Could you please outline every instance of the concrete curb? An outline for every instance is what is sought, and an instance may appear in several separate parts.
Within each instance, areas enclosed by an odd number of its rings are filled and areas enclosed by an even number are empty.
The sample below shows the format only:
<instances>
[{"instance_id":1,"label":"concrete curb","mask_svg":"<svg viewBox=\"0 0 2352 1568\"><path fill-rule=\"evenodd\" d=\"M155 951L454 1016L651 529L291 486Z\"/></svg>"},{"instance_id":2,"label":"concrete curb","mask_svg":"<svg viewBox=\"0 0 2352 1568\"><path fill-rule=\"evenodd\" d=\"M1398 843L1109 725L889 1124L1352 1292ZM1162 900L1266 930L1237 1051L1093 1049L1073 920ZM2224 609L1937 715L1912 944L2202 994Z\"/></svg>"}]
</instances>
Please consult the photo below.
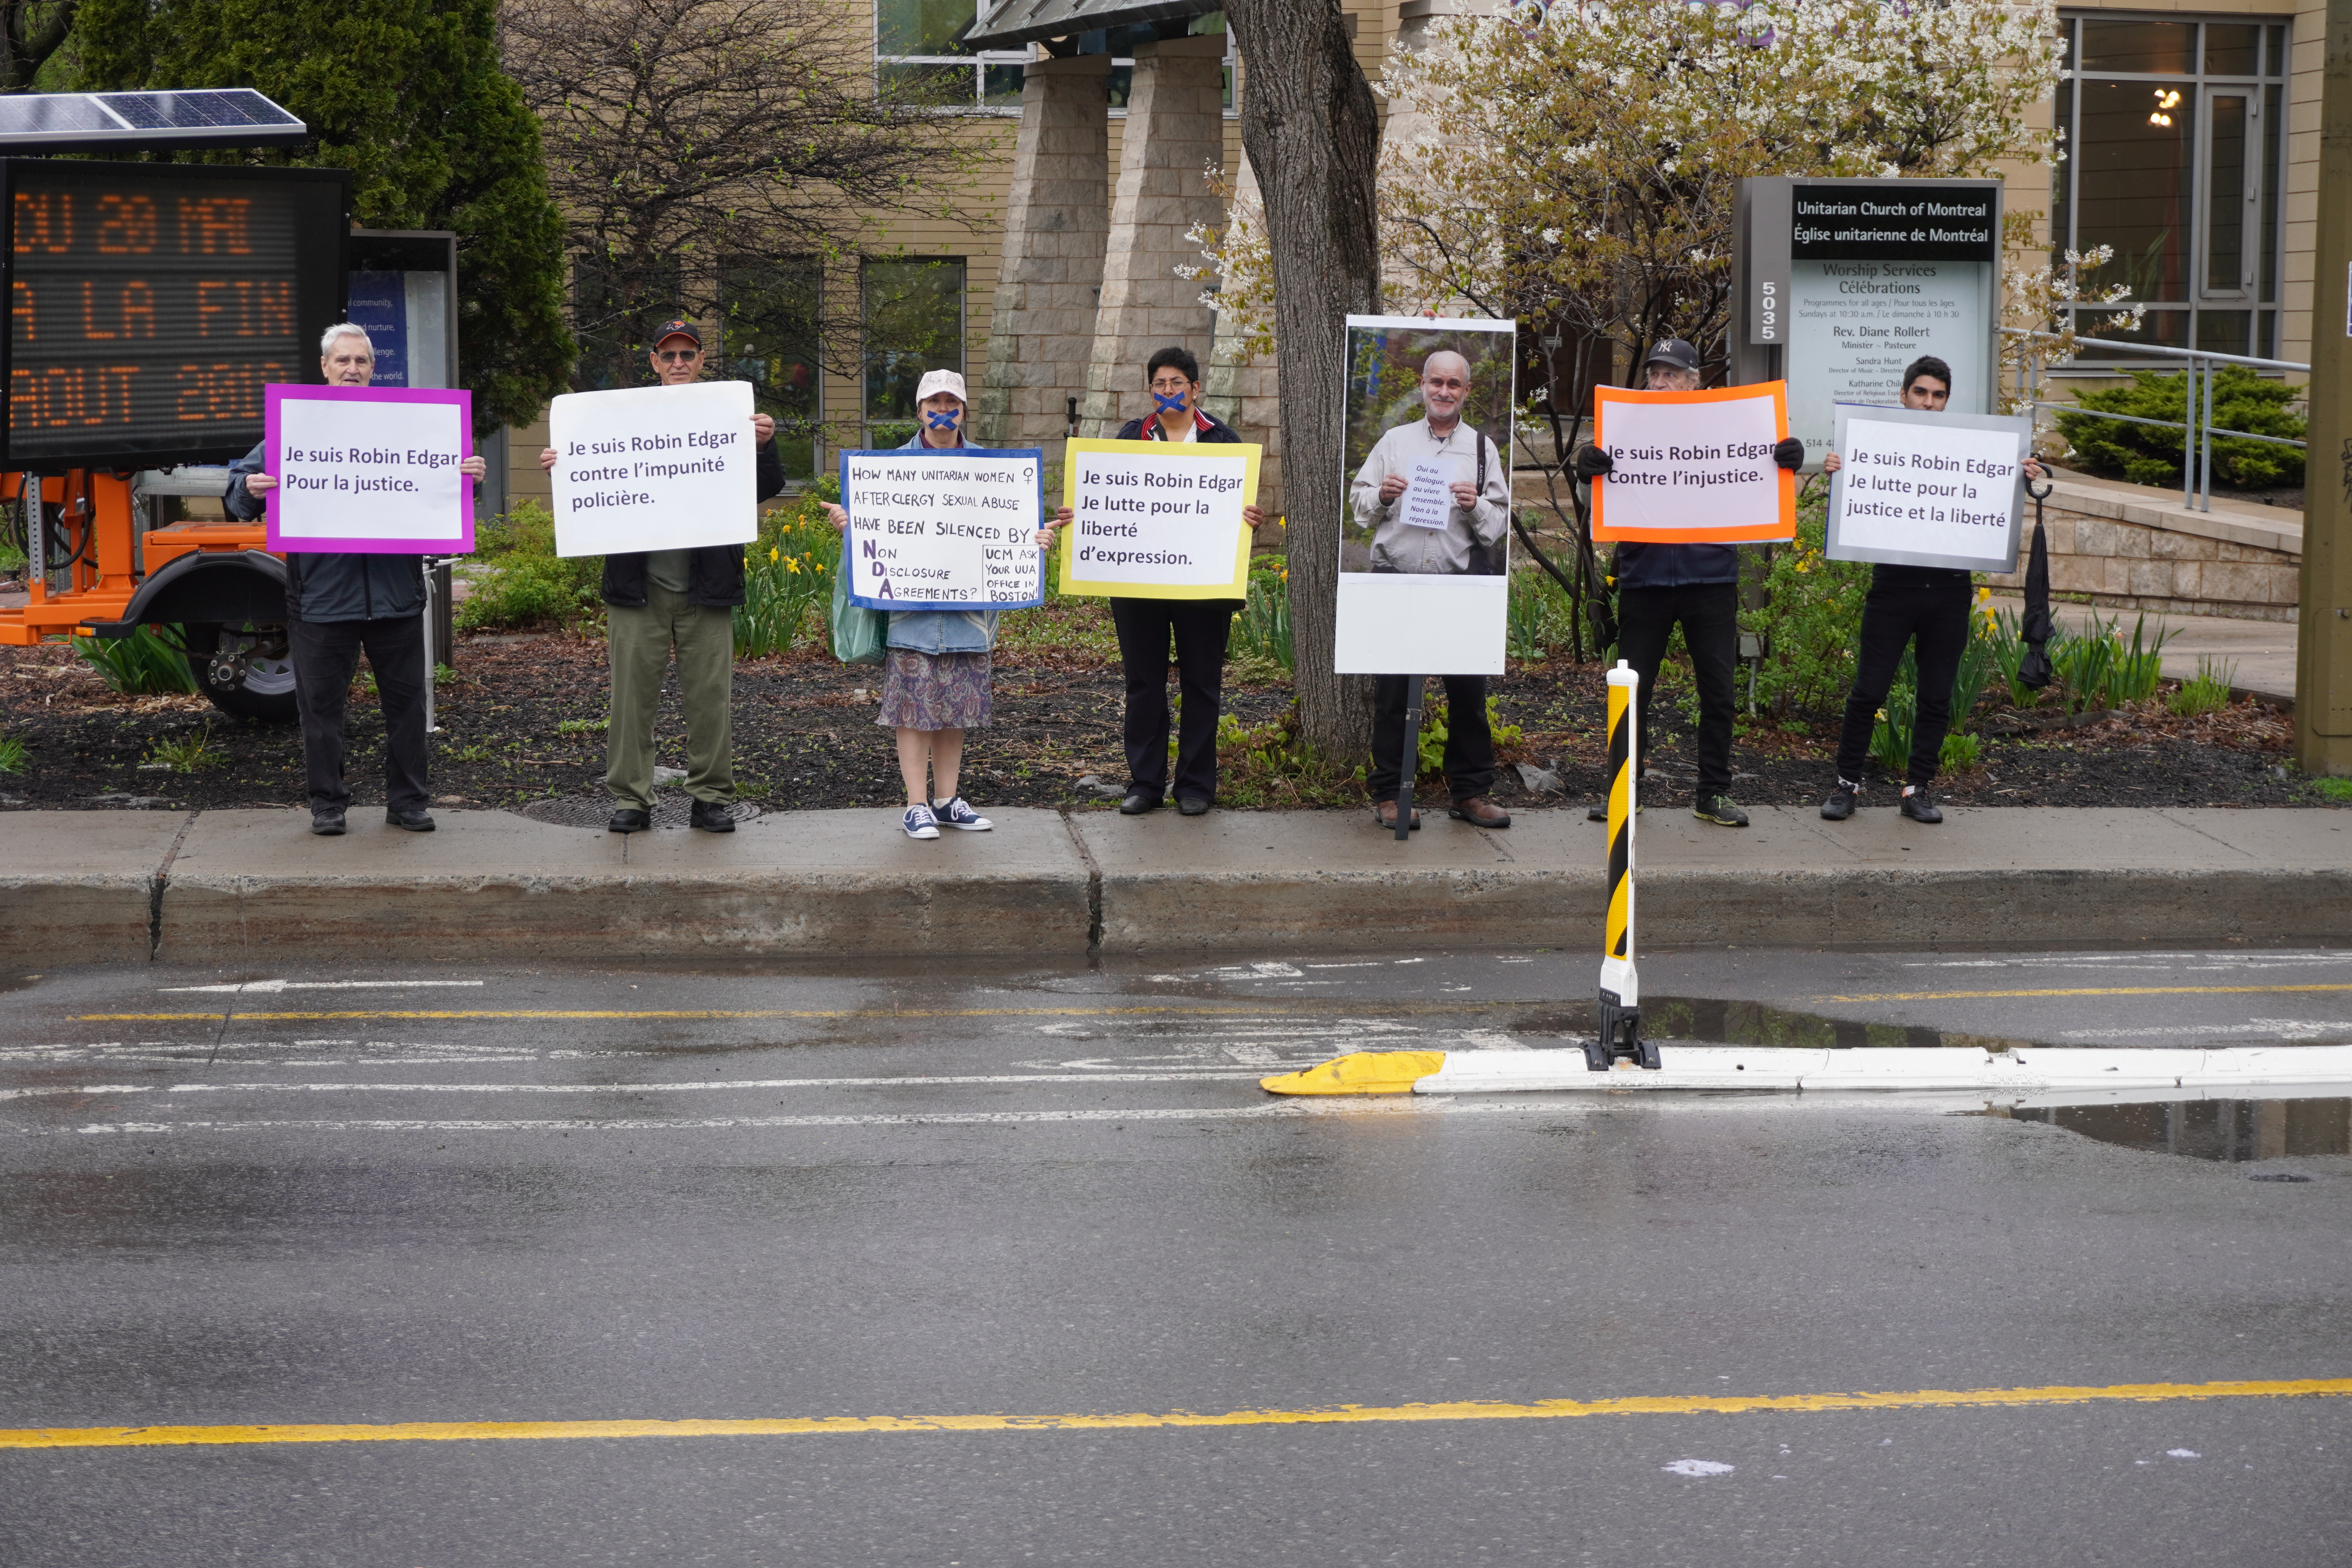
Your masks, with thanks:
<instances>
[{"instance_id":1,"label":"concrete curb","mask_svg":"<svg viewBox=\"0 0 2352 1568\"><path fill-rule=\"evenodd\" d=\"M671 830L624 839L493 812L443 812L438 833L405 835L361 812L344 838L314 839L296 811L0 813L0 936L21 966L153 960L226 965L366 959L637 962L648 957L1003 956L1042 958L1597 945L1604 830L1571 810L1528 814L1508 831L1485 831L1434 816L1403 846L1359 813L1213 813L1202 819L1013 809L995 813L996 831L915 844L882 809L775 815L724 837ZM1832 826L1804 808L1759 808L1748 831L1710 828L1661 806L1639 828L1638 933L1645 948L1774 945L1980 949L2352 942L2352 814L2323 810L1963 810L1925 830L1878 806Z\"/></svg>"}]
</instances>

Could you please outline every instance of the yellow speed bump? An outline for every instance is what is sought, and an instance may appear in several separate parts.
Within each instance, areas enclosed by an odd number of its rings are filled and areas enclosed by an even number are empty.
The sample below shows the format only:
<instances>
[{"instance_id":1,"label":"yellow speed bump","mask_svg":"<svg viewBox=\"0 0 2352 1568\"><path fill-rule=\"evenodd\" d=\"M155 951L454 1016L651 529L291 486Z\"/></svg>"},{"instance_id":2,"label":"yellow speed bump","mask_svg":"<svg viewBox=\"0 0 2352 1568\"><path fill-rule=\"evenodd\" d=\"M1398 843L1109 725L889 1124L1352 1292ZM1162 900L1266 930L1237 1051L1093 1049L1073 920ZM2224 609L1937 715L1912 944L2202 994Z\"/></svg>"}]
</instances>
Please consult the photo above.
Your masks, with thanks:
<instances>
[{"instance_id":1,"label":"yellow speed bump","mask_svg":"<svg viewBox=\"0 0 2352 1568\"><path fill-rule=\"evenodd\" d=\"M1290 1095L1359 1095L1411 1093L1418 1079L1438 1072L1444 1064L1446 1053L1442 1051L1355 1052L1297 1072L1262 1079L1260 1087L1270 1092Z\"/></svg>"}]
</instances>

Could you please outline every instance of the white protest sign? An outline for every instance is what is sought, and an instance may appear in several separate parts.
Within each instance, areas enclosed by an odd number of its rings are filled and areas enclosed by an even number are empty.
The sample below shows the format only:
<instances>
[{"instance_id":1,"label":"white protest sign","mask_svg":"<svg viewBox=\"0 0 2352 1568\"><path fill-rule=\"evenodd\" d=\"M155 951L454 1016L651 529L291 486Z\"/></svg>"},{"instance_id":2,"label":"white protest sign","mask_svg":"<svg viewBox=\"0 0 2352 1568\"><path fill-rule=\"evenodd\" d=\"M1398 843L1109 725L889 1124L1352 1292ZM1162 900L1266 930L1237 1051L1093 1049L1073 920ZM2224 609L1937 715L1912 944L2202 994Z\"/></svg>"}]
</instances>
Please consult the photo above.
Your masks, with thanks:
<instances>
[{"instance_id":1,"label":"white protest sign","mask_svg":"<svg viewBox=\"0 0 2352 1568\"><path fill-rule=\"evenodd\" d=\"M2017 567L2022 463L2027 454L2028 422L2018 417L1839 405L1832 445L1843 465L1832 477L1824 552L1832 559L2006 573Z\"/></svg>"},{"instance_id":2,"label":"white protest sign","mask_svg":"<svg viewBox=\"0 0 2352 1568\"><path fill-rule=\"evenodd\" d=\"M552 399L549 439L559 456L551 474L558 555L575 556L747 543L757 538L757 462L751 388L748 383L729 381L563 395Z\"/></svg>"},{"instance_id":3,"label":"white protest sign","mask_svg":"<svg viewBox=\"0 0 2352 1568\"><path fill-rule=\"evenodd\" d=\"M1793 538L1795 486L1791 476L1775 465L1773 450L1785 433L1784 388L1777 382L1750 386L1686 393L1641 392L1614 388L1595 389L1595 444L1612 456L1612 469L1593 483L1593 535L1596 540L1660 542L1738 542Z\"/></svg>"},{"instance_id":4,"label":"white protest sign","mask_svg":"<svg viewBox=\"0 0 2352 1568\"><path fill-rule=\"evenodd\" d=\"M1074 513L1063 572L1065 592L1179 597L1200 596L1194 590L1220 590L1239 597L1245 590L1244 509L1253 494L1259 448L1255 446L1088 441L1070 445L1066 502Z\"/></svg>"},{"instance_id":5,"label":"white protest sign","mask_svg":"<svg viewBox=\"0 0 2352 1568\"><path fill-rule=\"evenodd\" d=\"M278 482L269 498L268 544L272 550L442 552L471 550L471 487L459 471L468 448L467 394L384 389L274 386L268 388L268 470Z\"/></svg>"},{"instance_id":6,"label":"white protest sign","mask_svg":"<svg viewBox=\"0 0 2352 1568\"><path fill-rule=\"evenodd\" d=\"M1441 531L1449 526L1454 502L1451 487L1460 477L1457 464L1416 458L1411 464L1399 520L1407 526Z\"/></svg>"},{"instance_id":7,"label":"white protest sign","mask_svg":"<svg viewBox=\"0 0 2352 1568\"><path fill-rule=\"evenodd\" d=\"M1036 448L868 450L842 455L842 498L850 521L844 541L843 564L852 602L879 610L1001 609L1039 605L1044 597L1043 552L1034 541L1040 526L1042 452Z\"/></svg>"}]
</instances>

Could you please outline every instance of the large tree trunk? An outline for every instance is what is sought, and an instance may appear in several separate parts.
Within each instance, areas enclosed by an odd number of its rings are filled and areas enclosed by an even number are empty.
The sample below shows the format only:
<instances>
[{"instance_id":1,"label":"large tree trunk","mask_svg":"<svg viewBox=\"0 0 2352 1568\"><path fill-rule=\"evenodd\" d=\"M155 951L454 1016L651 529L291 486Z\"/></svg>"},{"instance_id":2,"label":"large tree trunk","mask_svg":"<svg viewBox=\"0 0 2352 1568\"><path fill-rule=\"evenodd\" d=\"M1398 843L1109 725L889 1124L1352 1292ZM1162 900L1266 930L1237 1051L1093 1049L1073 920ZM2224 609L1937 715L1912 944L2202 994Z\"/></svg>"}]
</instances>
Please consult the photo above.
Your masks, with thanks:
<instances>
[{"instance_id":1,"label":"large tree trunk","mask_svg":"<svg viewBox=\"0 0 2352 1568\"><path fill-rule=\"evenodd\" d=\"M1374 184L1379 134L1374 96L1357 61L1336 0L1230 0L1226 11L1244 60L1242 140L1263 194L1276 292L1278 398L1283 437L1290 601L1301 730L1306 739L1334 762L1347 764L1369 755L1371 732L1370 678L1332 673L1339 550L1346 480L1339 442L1346 369L1344 315L1377 311L1380 268Z\"/></svg>"}]
</instances>

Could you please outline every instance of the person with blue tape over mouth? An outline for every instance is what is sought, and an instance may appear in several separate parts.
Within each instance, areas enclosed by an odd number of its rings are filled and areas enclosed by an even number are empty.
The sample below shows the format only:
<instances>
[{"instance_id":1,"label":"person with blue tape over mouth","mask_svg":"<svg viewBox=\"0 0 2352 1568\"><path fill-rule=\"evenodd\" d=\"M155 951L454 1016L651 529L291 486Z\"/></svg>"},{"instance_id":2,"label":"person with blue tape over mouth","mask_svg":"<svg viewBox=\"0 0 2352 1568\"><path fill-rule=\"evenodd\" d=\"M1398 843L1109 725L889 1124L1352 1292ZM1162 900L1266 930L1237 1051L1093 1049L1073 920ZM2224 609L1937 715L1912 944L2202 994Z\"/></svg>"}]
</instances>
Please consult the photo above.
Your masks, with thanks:
<instances>
[{"instance_id":1,"label":"person with blue tape over mouth","mask_svg":"<svg viewBox=\"0 0 2352 1568\"><path fill-rule=\"evenodd\" d=\"M1160 807L1170 793L1169 744L1171 724L1166 687L1172 637L1181 698L1172 794L1183 816L1203 816L1214 801L1217 778L1216 733L1221 714L1222 677L1232 616L1244 606L1239 599L1189 600L1110 595L1109 604L1120 650L1125 689L1123 739L1131 780L1118 808L1123 815L1139 816ZM1179 344L1157 350L1146 367L1146 388L1155 403L1152 414L1129 420L1118 431L1115 439L1239 445L1241 437L1199 405L1200 374L1196 356ZM1254 531L1265 520L1258 506L1244 508L1245 524ZM1074 513L1065 506L1055 513L1055 527L1068 524Z\"/></svg>"},{"instance_id":2,"label":"person with blue tape over mouth","mask_svg":"<svg viewBox=\"0 0 2352 1568\"><path fill-rule=\"evenodd\" d=\"M966 729L987 726L992 713L992 659L1000 613L992 609L892 612L887 616L882 701L875 723L893 730L907 801L900 826L913 840L936 840L941 825L968 832L990 831L993 826L958 793ZM987 450L964 435L968 401L965 379L957 372L935 368L925 373L917 386L918 428L899 450ZM821 503L837 531L846 530L849 515L840 504ZM1034 542L1050 549L1055 531L1039 529Z\"/></svg>"}]
</instances>

